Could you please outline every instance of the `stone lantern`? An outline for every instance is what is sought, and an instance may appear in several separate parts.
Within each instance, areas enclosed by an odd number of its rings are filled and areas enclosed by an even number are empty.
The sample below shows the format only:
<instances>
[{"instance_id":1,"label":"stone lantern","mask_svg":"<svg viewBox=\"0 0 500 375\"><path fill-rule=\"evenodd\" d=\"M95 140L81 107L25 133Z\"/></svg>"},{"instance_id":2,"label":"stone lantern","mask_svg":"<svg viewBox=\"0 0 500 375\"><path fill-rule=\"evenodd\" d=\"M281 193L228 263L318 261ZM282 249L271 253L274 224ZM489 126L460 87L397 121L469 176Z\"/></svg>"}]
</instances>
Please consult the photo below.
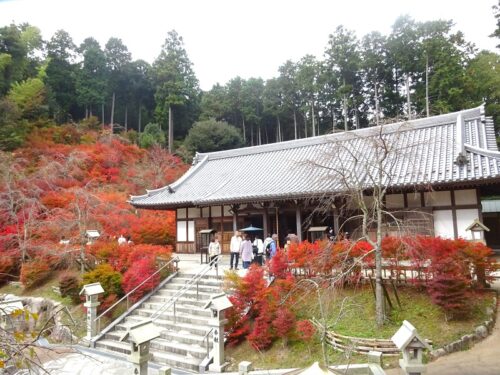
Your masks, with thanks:
<instances>
[{"instance_id":1,"label":"stone lantern","mask_svg":"<svg viewBox=\"0 0 500 375\"><path fill-rule=\"evenodd\" d=\"M104 292L104 290L99 282L85 285L83 287L79 294L81 295L84 294L86 298L86 302L84 303L84 307L86 307L87 313L87 334L85 338L86 340L90 341L93 337L97 335L97 324L96 320L97 312L97 307L101 304L98 300L98 296Z\"/></svg>"},{"instance_id":2,"label":"stone lantern","mask_svg":"<svg viewBox=\"0 0 500 375\"><path fill-rule=\"evenodd\" d=\"M134 365L134 374L147 375L148 371L148 362L152 356L149 352L150 346L150 341L160 337L160 330L153 324L151 320L146 320L141 322L129 324L125 333L120 339L120 341L128 340L130 344L130 354L128 357L128 361Z\"/></svg>"},{"instance_id":3,"label":"stone lantern","mask_svg":"<svg viewBox=\"0 0 500 375\"><path fill-rule=\"evenodd\" d=\"M225 361L224 356L224 325L228 322L224 317L224 311L233 306L231 302L228 298L225 293L221 293L212 297L210 301L204 306L204 309L210 309L211 313L211 317L208 324L212 328L213 334L213 362L209 367L209 371L219 372L223 372L225 367L228 365Z\"/></svg>"},{"instance_id":4,"label":"stone lantern","mask_svg":"<svg viewBox=\"0 0 500 375\"><path fill-rule=\"evenodd\" d=\"M489 232L491 230L476 218L466 229L466 231L470 231L471 233L471 237L472 241L476 242L480 242L486 245L484 233L485 231Z\"/></svg>"},{"instance_id":5,"label":"stone lantern","mask_svg":"<svg viewBox=\"0 0 500 375\"><path fill-rule=\"evenodd\" d=\"M419 336L415 327L409 322L405 320L400 328L391 339L398 349L402 351L403 358L399 360L399 364L405 375L420 375L426 373L426 367L423 363L423 353L424 349L430 350L431 348L428 343Z\"/></svg>"}]
</instances>

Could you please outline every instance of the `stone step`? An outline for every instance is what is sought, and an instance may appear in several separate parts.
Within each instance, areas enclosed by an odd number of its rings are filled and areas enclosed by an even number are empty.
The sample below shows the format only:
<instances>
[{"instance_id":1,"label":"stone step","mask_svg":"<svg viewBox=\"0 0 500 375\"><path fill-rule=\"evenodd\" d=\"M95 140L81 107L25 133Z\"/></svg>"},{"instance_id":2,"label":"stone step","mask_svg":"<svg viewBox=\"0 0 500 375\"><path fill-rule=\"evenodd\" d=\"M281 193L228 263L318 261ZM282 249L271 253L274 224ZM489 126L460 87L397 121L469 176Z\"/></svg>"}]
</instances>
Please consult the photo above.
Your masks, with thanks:
<instances>
[{"instance_id":1,"label":"stone step","mask_svg":"<svg viewBox=\"0 0 500 375\"><path fill-rule=\"evenodd\" d=\"M194 344L187 344L178 342L174 342L166 339L159 338L151 341L151 348L156 351L161 352L165 352L178 354L184 356L190 356L201 360L206 357L207 353L206 347Z\"/></svg>"},{"instance_id":2,"label":"stone step","mask_svg":"<svg viewBox=\"0 0 500 375\"><path fill-rule=\"evenodd\" d=\"M186 305L182 303L177 302L175 307L177 313L188 314L196 316L206 317L211 318L211 312L200 307L190 305ZM156 311L166 304L164 303L146 302L141 305L141 309L146 309ZM173 306L169 310L173 311Z\"/></svg>"},{"instance_id":3,"label":"stone step","mask_svg":"<svg viewBox=\"0 0 500 375\"><path fill-rule=\"evenodd\" d=\"M214 280L222 282L223 280L223 273L220 269L219 276L216 276L214 270L211 271L209 271L209 273L203 276L200 280L204 280L206 281L210 280ZM193 273L185 273L181 271L182 272L179 272L176 278L181 279L192 279L192 278L197 275Z\"/></svg>"},{"instance_id":4,"label":"stone step","mask_svg":"<svg viewBox=\"0 0 500 375\"><path fill-rule=\"evenodd\" d=\"M161 352L154 350L152 353L152 358L155 363L166 364L174 368L179 368L186 369L199 373L199 366L202 361L198 358L187 356L183 356L178 354L172 353L167 353Z\"/></svg>"},{"instance_id":5,"label":"stone step","mask_svg":"<svg viewBox=\"0 0 500 375\"><path fill-rule=\"evenodd\" d=\"M166 329L162 329L160 333L160 337L170 342L172 342L198 346L206 348L206 341L205 335L201 335L193 334L189 331L179 330L181 331L175 331ZM122 336L125 331L123 330L117 330L106 333L105 340L120 341ZM210 349L212 347L212 343L209 337L208 341Z\"/></svg>"},{"instance_id":6,"label":"stone step","mask_svg":"<svg viewBox=\"0 0 500 375\"><path fill-rule=\"evenodd\" d=\"M102 339L98 341L97 340L96 346L97 348L101 348L110 351L119 353L125 355L130 355L131 351L130 344L126 342L117 341L109 339Z\"/></svg>"},{"instance_id":7,"label":"stone step","mask_svg":"<svg viewBox=\"0 0 500 375\"><path fill-rule=\"evenodd\" d=\"M179 305L180 304L181 304L185 306L191 306L202 307L206 305L207 301L208 300L199 300L191 298L183 298L181 297L177 300ZM148 302L155 303L160 303L162 304L171 300L171 296L161 295L156 295L151 297L148 301Z\"/></svg>"},{"instance_id":8,"label":"stone step","mask_svg":"<svg viewBox=\"0 0 500 375\"><path fill-rule=\"evenodd\" d=\"M187 313L176 311L175 320L177 322L181 322L200 325L207 325L210 318L208 317L204 317ZM135 310L135 315L140 315L138 316L149 318L157 311L143 308L139 308ZM174 320L174 314L172 309L167 310L169 311L165 311L158 315L160 319L175 321Z\"/></svg>"},{"instance_id":9,"label":"stone step","mask_svg":"<svg viewBox=\"0 0 500 375\"><path fill-rule=\"evenodd\" d=\"M180 342L186 344L192 344L197 345L202 347L206 347L206 342L207 340L204 335L193 334L189 331L179 330L181 331L176 331L165 329L160 332L160 337L170 341L175 341ZM209 334L208 341L210 349L213 344Z\"/></svg>"},{"instance_id":10,"label":"stone step","mask_svg":"<svg viewBox=\"0 0 500 375\"><path fill-rule=\"evenodd\" d=\"M182 295L183 298L189 299L206 300L206 301L210 300L210 298L219 293L214 293L200 292L196 293L196 290L189 290ZM177 294L178 291L174 290L166 289L162 289L158 291L158 295L163 296L169 296L171 297Z\"/></svg>"},{"instance_id":11,"label":"stone step","mask_svg":"<svg viewBox=\"0 0 500 375\"><path fill-rule=\"evenodd\" d=\"M173 367L191 370L192 371L198 372L199 368L199 365L204 357L200 359L199 356L194 356L191 354L181 354L166 352L162 352L153 348L150 350L153 362L161 364L167 364ZM105 340L100 340L96 343L96 347L102 349L122 355L130 355L130 344L126 342L120 342L104 339Z\"/></svg>"},{"instance_id":12,"label":"stone step","mask_svg":"<svg viewBox=\"0 0 500 375\"><path fill-rule=\"evenodd\" d=\"M220 286L203 285L199 284L197 288L196 285L192 285L188 291L192 291L196 292L197 289L198 291L198 292L211 293L220 293L222 290ZM175 284L169 283L167 284L160 289L163 290L169 290L180 291L185 286L181 284Z\"/></svg>"},{"instance_id":13,"label":"stone step","mask_svg":"<svg viewBox=\"0 0 500 375\"><path fill-rule=\"evenodd\" d=\"M201 285L218 286L219 286L223 284L223 280L222 279L210 278L202 278L197 282ZM188 277L178 276L171 281L177 284L185 284L191 281L191 278Z\"/></svg>"},{"instance_id":14,"label":"stone step","mask_svg":"<svg viewBox=\"0 0 500 375\"><path fill-rule=\"evenodd\" d=\"M198 325L185 322L180 322L178 321L174 323L173 320L170 320L158 318L154 324L164 329L171 331L186 332L195 335L203 337L210 329L206 324L202 325ZM126 318L126 322L134 322L143 321L143 317L135 316L132 315ZM122 323L115 325L117 331L121 331L126 329L126 326Z\"/></svg>"}]
</instances>

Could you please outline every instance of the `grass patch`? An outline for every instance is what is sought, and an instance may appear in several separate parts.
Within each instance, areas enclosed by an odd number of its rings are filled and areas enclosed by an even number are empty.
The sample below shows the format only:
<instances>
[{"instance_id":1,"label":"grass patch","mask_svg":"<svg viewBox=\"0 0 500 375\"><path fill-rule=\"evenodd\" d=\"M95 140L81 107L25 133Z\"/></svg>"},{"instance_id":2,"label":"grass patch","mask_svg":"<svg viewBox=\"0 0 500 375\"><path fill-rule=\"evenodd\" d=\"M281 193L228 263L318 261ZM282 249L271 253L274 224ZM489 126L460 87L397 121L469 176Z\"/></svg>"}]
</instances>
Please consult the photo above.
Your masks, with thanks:
<instances>
[{"instance_id":1,"label":"grass patch","mask_svg":"<svg viewBox=\"0 0 500 375\"><path fill-rule=\"evenodd\" d=\"M225 353L226 359L230 364L228 371L238 371L238 363L242 361L251 361L255 370L262 369L289 368L304 368L309 366L316 361L324 366L324 361L320 342L317 337L309 344L299 341L292 341L288 343L288 346L284 347L281 340L274 342L271 348L263 352L259 352L252 348L246 341L239 345L234 347L226 347ZM336 364L359 363L367 362L365 356L357 355L352 355L350 359L343 354L328 347L326 349L328 360L331 365Z\"/></svg>"},{"instance_id":2,"label":"grass patch","mask_svg":"<svg viewBox=\"0 0 500 375\"><path fill-rule=\"evenodd\" d=\"M50 299L61 303L66 306L70 307L74 306L71 301L70 297L62 297L58 294L53 291L51 287L59 286L59 282L60 274L65 272L54 272L51 278L49 279L41 285L37 287L26 289L21 286L11 284L7 284L1 287L0 288L0 294L13 294L18 296L27 297L41 297L46 299Z\"/></svg>"},{"instance_id":3,"label":"grass patch","mask_svg":"<svg viewBox=\"0 0 500 375\"><path fill-rule=\"evenodd\" d=\"M432 303L430 296L411 287L398 287L398 293L401 303L400 309L392 292L389 293L394 307L383 327L377 328L375 318L375 306L373 293L369 284L355 288L335 289L322 289L321 299L326 319L330 329L344 335L367 338L383 338L390 339L399 328L404 320L410 321L417 329L422 337L432 340L435 348L439 347L472 332L477 325L487 319L486 308L492 304L493 293L475 293L472 299L471 315L468 319L460 321L446 321L445 315L441 309ZM287 347L283 347L281 341L276 341L270 349L262 353L257 352L246 342L236 347L230 347L226 349L227 360L231 363L231 370L236 372L238 362L246 360L252 362L255 368L261 369L309 367L315 361L324 364L320 340L316 335L310 344L298 341L290 341ZM299 319L322 319L316 293L312 291L297 299L295 307ZM349 357L342 353L335 351L328 345L327 354L329 363L338 365L350 363L366 363L366 356L353 354ZM386 357L383 363L391 367L397 364L397 357ZM343 303L342 314L339 314Z\"/></svg>"},{"instance_id":4,"label":"grass patch","mask_svg":"<svg viewBox=\"0 0 500 375\"><path fill-rule=\"evenodd\" d=\"M324 292L323 297L328 315L327 320L332 330L344 335L368 338L383 338L390 339L399 328L404 320L410 321L417 329L422 337L432 340L434 346L438 347L455 340L466 334L471 333L476 325L487 319L486 308L492 304L492 295L488 293L475 293L471 301L472 305L471 314L467 319L461 320L447 321L444 313L441 308L433 304L429 296L424 292L420 292L411 287L398 287L398 293L402 308L398 307L394 293L389 294L395 308L388 315L386 323L383 327L378 328L375 319L375 306L373 293L370 286L363 286L355 289L328 290ZM309 314L311 307L309 303L307 309L301 308L301 312L308 318L314 316L318 318L320 314ZM341 301L344 301L343 315L339 318Z\"/></svg>"}]
</instances>

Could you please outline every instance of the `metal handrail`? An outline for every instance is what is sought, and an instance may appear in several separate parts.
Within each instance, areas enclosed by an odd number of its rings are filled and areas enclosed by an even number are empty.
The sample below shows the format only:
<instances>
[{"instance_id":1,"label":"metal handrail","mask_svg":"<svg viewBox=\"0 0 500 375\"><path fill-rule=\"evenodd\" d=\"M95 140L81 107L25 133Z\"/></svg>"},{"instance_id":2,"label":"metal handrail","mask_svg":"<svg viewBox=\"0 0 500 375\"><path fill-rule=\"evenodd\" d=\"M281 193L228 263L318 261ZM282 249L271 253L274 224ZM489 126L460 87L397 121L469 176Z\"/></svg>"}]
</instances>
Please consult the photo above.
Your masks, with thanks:
<instances>
[{"instance_id":1,"label":"metal handrail","mask_svg":"<svg viewBox=\"0 0 500 375\"><path fill-rule=\"evenodd\" d=\"M203 341L204 343L206 339L206 346L207 354L207 358L209 358L210 352L209 346L209 342L208 338L210 334L213 330L215 328L212 328L204 335L202 343Z\"/></svg>"},{"instance_id":2,"label":"metal handrail","mask_svg":"<svg viewBox=\"0 0 500 375\"><path fill-rule=\"evenodd\" d=\"M102 313L93 320L98 323L98 332L100 332L100 324L101 318L114 308L125 299L127 300L127 311L129 307L129 296L136 291L140 287L152 278L174 262L176 263L176 270L178 267L178 262L181 260L176 256L144 280L133 289L130 291Z\"/></svg>"},{"instance_id":3,"label":"metal handrail","mask_svg":"<svg viewBox=\"0 0 500 375\"><path fill-rule=\"evenodd\" d=\"M217 255L208 263L206 267L202 269L196 274L178 291L166 302L161 306L151 315L150 319L154 322L158 319L161 314L168 309L173 306L174 319L174 323L176 323L176 303L179 298L183 296L186 292L190 290L192 286L196 283L197 289L197 299L198 297L198 285L199 281L206 273L212 269L215 264L217 272L218 270L217 265L220 255Z\"/></svg>"}]
</instances>

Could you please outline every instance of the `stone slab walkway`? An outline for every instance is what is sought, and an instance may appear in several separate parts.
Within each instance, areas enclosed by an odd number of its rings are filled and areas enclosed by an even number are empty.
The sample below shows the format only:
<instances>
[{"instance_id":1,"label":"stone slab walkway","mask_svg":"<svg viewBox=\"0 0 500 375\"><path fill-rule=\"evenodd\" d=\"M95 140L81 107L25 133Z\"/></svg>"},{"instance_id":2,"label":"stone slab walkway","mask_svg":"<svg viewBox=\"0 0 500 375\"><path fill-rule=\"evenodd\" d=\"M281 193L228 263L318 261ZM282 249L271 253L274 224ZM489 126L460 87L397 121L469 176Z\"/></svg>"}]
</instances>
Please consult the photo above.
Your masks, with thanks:
<instances>
[{"instance_id":1,"label":"stone slab walkway","mask_svg":"<svg viewBox=\"0 0 500 375\"><path fill-rule=\"evenodd\" d=\"M496 322L492 334L485 339L477 343L470 350L453 353L442 357L428 364L426 375L500 375L500 309L497 309ZM399 369L387 370L387 375L399 375L404 373ZM493 286L495 289L500 290L500 283L498 280Z\"/></svg>"}]
</instances>

